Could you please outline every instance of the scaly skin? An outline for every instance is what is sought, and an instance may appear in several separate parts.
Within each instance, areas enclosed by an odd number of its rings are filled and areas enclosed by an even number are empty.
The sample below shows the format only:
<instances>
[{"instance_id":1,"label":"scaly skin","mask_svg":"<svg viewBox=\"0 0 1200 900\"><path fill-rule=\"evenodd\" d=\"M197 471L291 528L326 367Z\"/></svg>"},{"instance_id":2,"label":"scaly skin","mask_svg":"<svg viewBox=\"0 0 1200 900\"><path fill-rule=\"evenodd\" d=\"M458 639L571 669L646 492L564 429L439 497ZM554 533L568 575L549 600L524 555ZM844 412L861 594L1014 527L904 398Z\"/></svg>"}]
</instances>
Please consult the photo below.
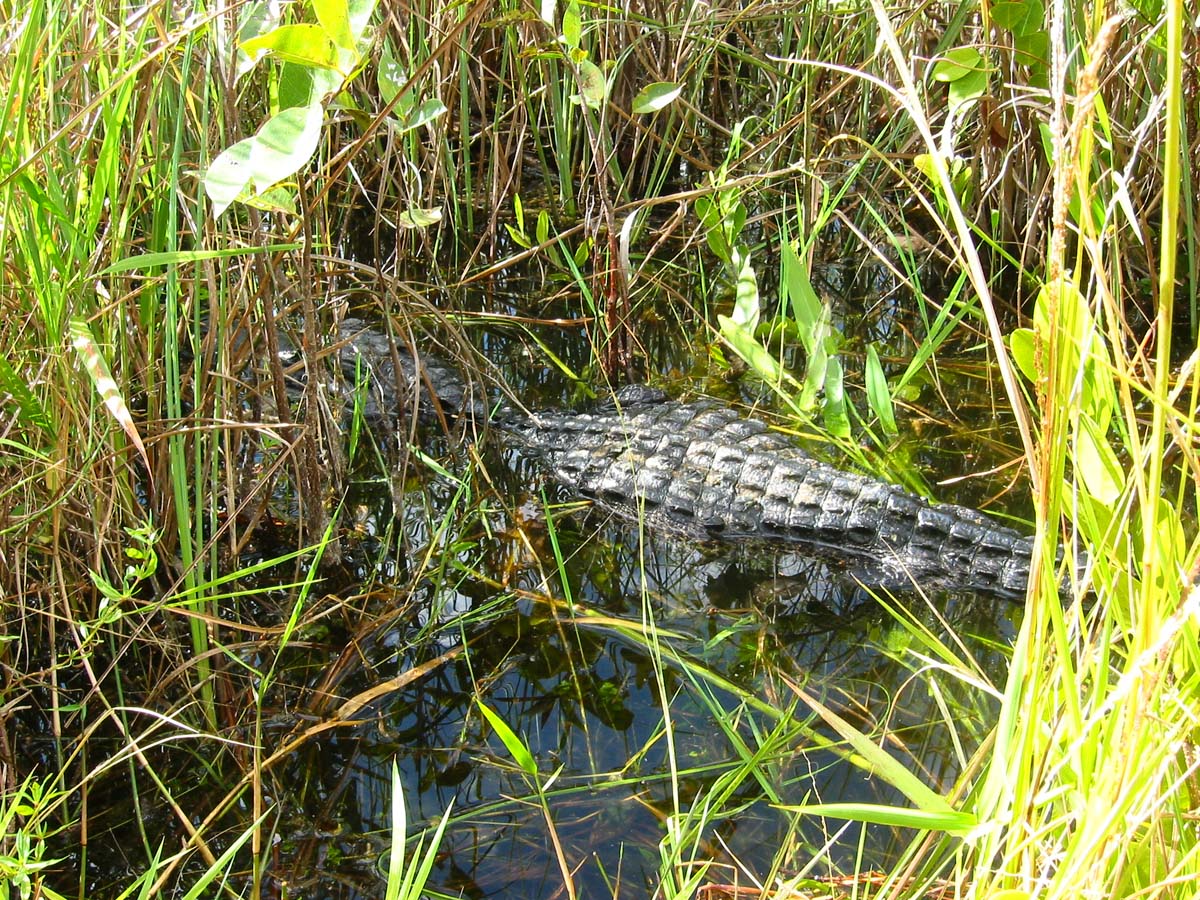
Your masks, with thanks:
<instances>
[{"instance_id":1,"label":"scaly skin","mask_svg":"<svg viewBox=\"0 0 1200 900\"><path fill-rule=\"evenodd\" d=\"M814 547L826 555L851 557L869 562L873 568L895 580L988 591L1010 597L1024 594L1033 541L1015 530L998 525L979 512L959 506L933 504L898 487L808 458L782 434L770 431L764 423L739 417L733 410L712 404L662 401L582 414L546 412L500 425L543 462L553 478L582 495L647 516L648 522L710 539L769 539Z\"/></svg>"},{"instance_id":2,"label":"scaly skin","mask_svg":"<svg viewBox=\"0 0 1200 900\"><path fill-rule=\"evenodd\" d=\"M491 417L493 425L543 463L549 475L569 489L629 514L644 516L649 524L706 539L765 539L803 545L826 556L861 561L892 582L984 591L1013 598L1024 594L1030 566L1031 539L966 507L933 504L894 485L837 468L809 458L783 435L717 404L671 402L650 390L625 391L625 403L585 413L548 410L529 414L504 406ZM388 338L348 323L342 333L350 338L340 360L346 373L365 363L373 374L373 385L381 403L395 393L396 380ZM446 414L483 414L481 403L472 395L457 372L434 358L422 359L423 386L433 390ZM401 354L402 383L411 384L414 368L411 357Z\"/></svg>"}]
</instances>

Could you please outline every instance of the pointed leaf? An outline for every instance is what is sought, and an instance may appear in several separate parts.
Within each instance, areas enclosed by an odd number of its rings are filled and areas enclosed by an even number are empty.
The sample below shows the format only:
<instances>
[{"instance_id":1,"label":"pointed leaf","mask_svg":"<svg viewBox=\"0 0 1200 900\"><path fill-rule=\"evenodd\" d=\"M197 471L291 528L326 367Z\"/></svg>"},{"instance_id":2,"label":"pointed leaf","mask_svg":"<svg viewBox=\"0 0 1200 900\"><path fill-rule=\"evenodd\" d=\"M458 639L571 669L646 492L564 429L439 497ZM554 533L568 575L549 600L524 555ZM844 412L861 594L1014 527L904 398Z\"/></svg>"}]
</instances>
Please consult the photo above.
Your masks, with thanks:
<instances>
[{"instance_id":1,"label":"pointed leaf","mask_svg":"<svg viewBox=\"0 0 1200 900\"><path fill-rule=\"evenodd\" d=\"M845 399L843 366L837 356L830 356L826 365L825 378L825 403L823 409L825 425L830 432L838 437L848 439L851 435L851 428Z\"/></svg>"},{"instance_id":2,"label":"pointed leaf","mask_svg":"<svg viewBox=\"0 0 1200 900\"><path fill-rule=\"evenodd\" d=\"M428 124L445 114L448 110L439 98L432 98L422 103L419 107L411 111L400 121L399 130L402 133L415 129Z\"/></svg>"},{"instance_id":3,"label":"pointed leaf","mask_svg":"<svg viewBox=\"0 0 1200 900\"><path fill-rule=\"evenodd\" d=\"M939 831L961 835L970 832L976 824L976 819L972 814L955 811L932 811L863 803L826 803L795 806L781 806L785 810L810 815L824 816L896 827L903 827L931 831Z\"/></svg>"},{"instance_id":4,"label":"pointed leaf","mask_svg":"<svg viewBox=\"0 0 1200 900\"><path fill-rule=\"evenodd\" d=\"M499 716L485 704L477 698L477 704L484 716L500 738L519 767L531 777L537 774L537 766L535 760L525 744Z\"/></svg>"},{"instance_id":5,"label":"pointed leaf","mask_svg":"<svg viewBox=\"0 0 1200 900\"><path fill-rule=\"evenodd\" d=\"M732 317L733 321L742 326L753 336L760 319L760 302L756 274L750 263L750 255L747 251L737 277L735 292L735 304Z\"/></svg>"},{"instance_id":6,"label":"pointed leaf","mask_svg":"<svg viewBox=\"0 0 1200 900\"><path fill-rule=\"evenodd\" d=\"M25 381L10 365L6 359L0 356L0 399L6 393L18 406L18 420L25 425L35 427L44 432L49 437L53 439L54 435L49 417L43 405L29 388Z\"/></svg>"},{"instance_id":7,"label":"pointed leaf","mask_svg":"<svg viewBox=\"0 0 1200 900\"><path fill-rule=\"evenodd\" d=\"M401 228L412 229L419 229L427 227L441 221L443 214L440 207L432 208L411 208L398 215L397 223Z\"/></svg>"},{"instance_id":8,"label":"pointed leaf","mask_svg":"<svg viewBox=\"0 0 1200 900\"><path fill-rule=\"evenodd\" d=\"M562 41L569 49L574 50L580 48L582 37L582 23L578 0L572 0L567 6L563 14L562 33Z\"/></svg>"},{"instance_id":9,"label":"pointed leaf","mask_svg":"<svg viewBox=\"0 0 1200 900\"><path fill-rule=\"evenodd\" d=\"M681 93L681 84L673 82L657 82L646 86L639 91L632 104L632 111L637 114L648 114L656 112L671 104Z\"/></svg>"},{"instance_id":10,"label":"pointed leaf","mask_svg":"<svg viewBox=\"0 0 1200 900\"><path fill-rule=\"evenodd\" d=\"M132 416L101 352L93 337L86 320L72 317L68 326L72 344L85 370L109 412L125 432L143 460L148 473L152 471L145 448L138 432Z\"/></svg>"},{"instance_id":11,"label":"pointed leaf","mask_svg":"<svg viewBox=\"0 0 1200 900\"><path fill-rule=\"evenodd\" d=\"M214 218L218 217L246 190L251 178L250 160L254 139L246 138L223 151L208 168L203 180L205 191L213 205Z\"/></svg>"},{"instance_id":12,"label":"pointed leaf","mask_svg":"<svg viewBox=\"0 0 1200 900\"><path fill-rule=\"evenodd\" d=\"M865 373L866 387L869 405L878 418L882 429L890 437L898 433L893 410L893 401L879 357L874 345L868 346Z\"/></svg>"},{"instance_id":13,"label":"pointed leaf","mask_svg":"<svg viewBox=\"0 0 1200 900\"><path fill-rule=\"evenodd\" d=\"M947 51L941 59L933 67L932 76L935 81L944 82L953 82L977 72L987 72L982 56L975 47L958 47Z\"/></svg>"},{"instance_id":14,"label":"pointed leaf","mask_svg":"<svg viewBox=\"0 0 1200 900\"><path fill-rule=\"evenodd\" d=\"M1125 474L1117 457L1105 436L1088 416L1084 415L1077 419L1078 429L1076 435L1074 462L1082 483L1088 494L1098 502L1106 506L1112 506L1121 495L1125 484Z\"/></svg>"},{"instance_id":15,"label":"pointed leaf","mask_svg":"<svg viewBox=\"0 0 1200 900\"><path fill-rule=\"evenodd\" d=\"M848 759L871 774L877 775L901 792L921 810L931 813L954 814L955 810L945 799L927 786L904 765L889 754L873 740L797 685L789 683L793 691L836 732L849 743L854 752Z\"/></svg>"},{"instance_id":16,"label":"pointed leaf","mask_svg":"<svg viewBox=\"0 0 1200 900\"><path fill-rule=\"evenodd\" d=\"M261 194L273 185L291 176L311 160L319 141L324 114L322 104L315 103L307 107L298 107L284 110L266 122L253 139L250 161L251 176L256 192Z\"/></svg>"}]
</instances>

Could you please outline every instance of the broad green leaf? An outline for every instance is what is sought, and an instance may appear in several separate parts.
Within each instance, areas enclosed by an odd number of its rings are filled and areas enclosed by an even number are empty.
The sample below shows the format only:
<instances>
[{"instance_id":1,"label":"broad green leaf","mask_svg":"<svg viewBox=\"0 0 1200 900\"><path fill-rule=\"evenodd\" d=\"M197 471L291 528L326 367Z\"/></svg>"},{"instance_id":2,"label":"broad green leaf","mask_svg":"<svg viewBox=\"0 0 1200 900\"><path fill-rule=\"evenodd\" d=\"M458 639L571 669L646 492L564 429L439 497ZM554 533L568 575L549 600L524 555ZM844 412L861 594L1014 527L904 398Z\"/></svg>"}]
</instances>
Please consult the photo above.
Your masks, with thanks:
<instances>
[{"instance_id":1,"label":"broad green leaf","mask_svg":"<svg viewBox=\"0 0 1200 900\"><path fill-rule=\"evenodd\" d=\"M367 31L373 13L379 0L348 0L347 5L350 31L355 41L356 47Z\"/></svg>"},{"instance_id":2,"label":"broad green leaf","mask_svg":"<svg viewBox=\"0 0 1200 900\"><path fill-rule=\"evenodd\" d=\"M679 83L671 82L656 82L643 87L635 97L632 104L632 112L636 114L648 114L656 112L671 104L680 95L682 87Z\"/></svg>"},{"instance_id":3,"label":"broad green leaf","mask_svg":"<svg viewBox=\"0 0 1200 900\"><path fill-rule=\"evenodd\" d=\"M808 354L802 391L799 404L804 410L812 410L826 382L826 372L829 362L829 357L823 341L818 341Z\"/></svg>"},{"instance_id":4,"label":"broad green leaf","mask_svg":"<svg viewBox=\"0 0 1200 900\"><path fill-rule=\"evenodd\" d=\"M544 244L548 241L550 229L550 218L549 213L545 210L540 210L538 215L535 227L535 236L536 240L539 245Z\"/></svg>"},{"instance_id":5,"label":"broad green leaf","mask_svg":"<svg viewBox=\"0 0 1200 900\"><path fill-rule=\"evenodd\" d=\"M975 47L957 47L946 52L933 67L932 76L935 81L944 82L953 82L977 72L987 72L982 56Z\"/></svg>"},{"instance_id":6,"label":"broad green leaf","mask_svg":"<svg viewBox=\"0 0 1200 900\"><path fill-rule=\"evenodd\" d=\"M240 141L219 155L204 176L205 190L213 204L214 216L220 216L230 204L245 192L252 190L261 195L278 182L291 176L311 159L319 140L324 111L319 102L309 106L286 109L267 121L255 136Z\"/></svg>"},{"instance_id":7,"label":"broad green leaf","mask_svg":"<svg viewBox=\"0 0 1200 900\"><path fill-rule=\"evenodd\" d=\"M380 96L385 105L391 104L393 99L406 86L408 79L408 74L405 68L396 61L392 55L389 47L385 46L376 70L376 81ZM412 105L412 95L402 99L392 112L400 118L407 114Z\"/></svg>"},{"instance_id":8,"label":"broad green leaf","mask_svg":"<svg viewBox=\"0 0 1200 900\"><path fill-rule=\"evenodd\" d=\"M790 306L792 316L798 328L799 337L807 352L812 353L814 327L820 320L824 312L825 308L812 286L806 264L799 255L794 242L784 241L781 245L781 286L784 296L783 301Z\"/></svg>"},{"instance_id":9,"label":"broad green leaf","mask_svg":"<svg viewBox=\"0 0 1200 900\"><path fill-rule=\"evenodd\" d=\"M346 0L312 0L312 5L318 21L328 40L336 46L351 51L356 50L356 41L351 29L348 6Z\"/></svg>"},{"instance_id":10,"label":"broad green leaf","mask_svg":"<svg viewBox=\"0 0 1200 900\"><path fill-rule=\"evenodd\" d=\"M878 418L883 431L890 437L898 433L893 410L893 401L878 354L874 345L870 345L867 349L865 372L866 389L869 405Z\"/></svg>"},{"instance_id":11,"label":"broad green leaf","mask_svg":"<svg viewBox=\"0 0 1200 900\"><path fill-rule=\"evenodd\" d=\"M254 60L266 53L279 59L303 65L335 69L339 68L339 50L329 39L320 25L300 23L280 26L267 33L244 42L240 45L240 49Z\"/></svg>"},{"instance_id":12,"label":"broad green leaf","mask_svg":"<svg viewBox=\"0 0 1200 900\"><path fill-rule=\"evenodd\" d=\"M732 319L749 333L754 334L760 319L760 309L759 294L756 275L750 261L750 255L747 251L737 277L735 295L735 302Z\"/></svg>"},{"instance_id":13,"label":"broad green leaf","mask_svg":"<svg viewBox=\"0 0 1200 900\"><path fill-rule=\"evenodd\" d=\"M930 811L864 803L824 803L779 807L782 809L807 815L825 816L835 818L896 827L903 827L931 831L939 831L960 835L968 833L975 827L976 819L969 813L954 811Z\"/></svg>"},{"instance_id":14,"label":"broad green leaf","mask_svg":"<svg viewBox=\"0 0 1200 900\"><path fill-rule=\"evenodd\" d=\"M304 66L289 62L283 62L280 67L280 73L278 99L278 108L304 107L319 102L323 102L325 98L339 91L344 81L342 75L334 70Z\"/></svg>"},{"instance_id":15,"label":"broad green leaf","mask_svg":"<svg viewBox=\"0 0 1200 900\"><path fill-rule=\"evenodd\" d=\"M783 379L785 374L774 356L766 350L753 334L729 317L718 314L718 323L721 336L730 347L751 369L760 378L770 384L779 384Z\"/></svg>"},{"instance_id":16,"label":"broad green leaf","mask_svg":"<svg viewBox=\"0 0 1200 900\"><path fill-rule=\"evenodd\" d=\"M214 218L218 217L246 190L251 178L250 159L255 138L246 138L223 151L210 165L204 176L203 182L205 190L213 206Z\"/></svg>"},{"instance_id":17,"label":"broad green leaf","mask_svg":"<svg viewBox=\"0 0 1200 900\"><path fill-rule=\"evenodd\" d=\"M398 215L397 223L401 228L412 229L419 229L427 227L441 221L443 214L440 207L432 208L411 208Z\"/></svg>"},{"instance_id":18,"label":"broad green leaf","mask_svg":"<svg viewBox=\"0 0 1200 900\"><path fill-rule=\"evenodd\" d=\"M1110 506L1116 502L1124 489L1125 474L1116 455L1104 434L1088 416L1082 415L1076 419L1078 427L1076 433L1074 461L1077 473L1086 491L1099 503Z\"/></svg>"},{"instance_id":19,"label":"broad green leaf","mask_svg":"<svg viewBox=\"0 0 1200 900\"><path fill-rule=\"evenodd\" d=\"M572 0L567 6L563 13L562 34L563 43L571 50L577 49L581 46L582 36L582 21L578 2Z\"/></svg>"},{"instance_id":20,"label":"broad green leaf","mask_svg":"<svg viewBox=\"0 0 1200 900\"><path fill-rule=\"evenodd\" d=\"M513 193L513 200L514 215L516 222L516 227L521 233L525 233L525 223L523 202L518 193Z\"/></svg>"},{"instance_id":21,"label":"broad green leaf","mask_svg":"<svg viewBox=\"0 0 1200 900\"><path fill-rule=\"evenodd\" d=\"M963 105L979 98L988 91L988 74L982 70L972 72L950 83L948 94L948 98L951 108L956 110Z\"/></svg>"},{"instance_id":22,"label":"broad green leaf","mask_svg":"<svg viewBox=\"0 0 1200 900\"><path fill-rule=\"evenodd\" d=\"M1038 377L1035 360L1035 335L1033 330L1029 328L1020 328L1013 331L1009 337L1009 345L1013 359L1024 376L1031 382L1036 382Z\"/></svg>"},{"instance_id":23,"label":"broad green leaf","mask_svg":"<svg viewBox=\"0 0 1200 900\"><path fill-rule=\"evenodd\" d=\"M399 900L400 896L399 886L403 879L405 868L405 846L407 834L407 817L403 794L403 787L397 763L393 758L391 781L392 795L391 828L392 832L392 841L388 860L386 900Z\"/></svg>"},{"instance_id":24,"label":"broad green leaf","mask_svg":"<svg viewBox=\"0 0 1200 900\"><path fill-rule=\"evenodd\" d=\"M84 368L108 411L125 432L141 457L148 473L152 471L145 448L118 384L113 378L99 346L94 340L87 321L81 318L71 318L69 325L71 342Z\"/></svg>"},{"instance_id":25,"label":"broad green leaf","mask_svg":"<svg viewBox=\"0 0 1200 900\"><path fill-rule=\"evenodd\" d=\"M425 101L418 107L408 112L399 123L399 132L404 133L419 128L432 122L446 113L448 109L439 98L432 98Z\"/></svg>"},{"instance_id":26,"label":"broad green leaf","mask_svg":"<svg viewBox=\"0 0 1200 900\"><path fill-rule=\"evenodd\" d=\"M213 259L221 259L262 253L267 254L297 250L302 246L298 241L264 246L252 246L232 247L209 250L157 252L137 255L119 260L97 273L95 277L100 278L129 271L144 271L170 265L183 265Z\"/></svg>"},{"instance_id":27,"label":"broad green leaf","mask_svg":"<svg viewBox=\"0 0 1200 900\"><path fill-rule=\"evenodd\" d=\"M252 0L242 6L239 15L237 58L235 81L252 69L260 59L267 54L267 49L262 49L253 55L247 54L240 45L269 32L278 25L280 17L279 4L270 0Z\"/></svg>"},{"instance_id":28,"label":"broad green leaf","mask_svg":"<svg viewBox=\"0 0 1200 900\"><path fill-rule=\"evenodd\" d=\"M1008 0L1002 0L992 6L992 18L999 26L1008 30L1019 36L1045 30L1044 6L1041 0L1021 0L1015 3Z\"/></svg>"},{"instance_id":29,"label":"broad green leaf","mask_svg":"<svg viewBox=\"0 0 1200 900\"><path fill-rule=\"evenodd\" d=\"M477 697L476 702L484 716L500 738L519 767L530 776L536 776L537 772L536 762L525 744L500 717Z\"/></svg>"},{"instance_id":30,"label":"broad green leaf","mask_svg":"<svg viewBox=\"0 0 1200 900\"><path fill-rule=\"evenodd\" d=\"M320 103L315 103L309 106L287 109L272 117L259 131L253 140L249 162L254 189L259 195L273 185L291 176L310 161L317 148L324 116L324 108Z\"/></svg>"},{"instance_id":31,"label":"broad green leaf","mask_svg":"<svg viewBox=\"0 0 1200 900\"><path fill-rule=\"evenodd\" d=\"M572 258L577 267L582 267L589 257L593 244L593 238L587 237L577 246L572 256Z\"/></svg>"},{"instance_id":32,"label":"broad green leaf","mask_svg":"<svg viewBox=\"0 0 1200 900\"><path fill-rule=\"evenodd\" d=\"M1042 31L1037 31L1027 34L1019 34L1014 37L1014 46L1017 52L1014 57L1018 63L1028 66L1034 66L1047 63L1050 44L1048 32Z\"/></svg>"},{"instance_id":33,"label":"broad green leaf","mask_svg":"<svg viewBox=\"0 0 1200 900\"><path fill-rule=\"evenodd\" d=\"M293 216L297 214L296 199L292 192L280 186L276 186L259 193L250 193L238 199L246 205L260 210Z\"/></svg>"},{"instance_id":34,"label":"broad green leaf","mask_svg":"<svg viewBox=\"0 0 1200 900\"><path fill-rule=\"evenodd\" d=\"M572 102L586 104L589 108L598 109L606 99L608 87L607 82L602 69L590 60L584 59L578 62L578 81L579 93L572 96Z\"/></svg>"},{"instance_id":35,"label":"broad green leaf","mask_svg":"<svg viewBox=\"0 0 1200 900\"><path fill-rule=\"evenodd\" d=\"M825 378L825 403L823 409L823 414L826 427L835 436L846 439L851 437L851 428L845 399L843 367L837 356L830 356L826 365Z\"/></svg>"}]
</instances>

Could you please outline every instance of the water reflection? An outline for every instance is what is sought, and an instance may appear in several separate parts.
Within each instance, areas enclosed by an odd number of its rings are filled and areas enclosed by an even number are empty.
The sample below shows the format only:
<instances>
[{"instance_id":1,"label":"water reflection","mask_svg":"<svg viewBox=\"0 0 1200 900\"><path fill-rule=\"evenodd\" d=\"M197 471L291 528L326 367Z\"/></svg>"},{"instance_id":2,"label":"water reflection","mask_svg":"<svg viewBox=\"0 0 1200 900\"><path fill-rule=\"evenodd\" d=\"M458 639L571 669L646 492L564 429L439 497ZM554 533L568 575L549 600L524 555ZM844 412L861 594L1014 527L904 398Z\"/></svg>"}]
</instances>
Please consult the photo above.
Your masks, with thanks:
<instances>
[{"instance_id":1,"label":"water reflection","mask_svg":"<svg viewBox=\"0 0 1200 900\"><path fill-rule=\"evenodd\" d=\"M784 720L742 702L750 696L784 710L795 705L784 678L802 684L866 731L887 727L886 747L938 791L949 787L960 765L941 719L952 711L955 729L968 741L985 732L989 710L972 691L946 675L936 697L910 675L920 661L906 652L907 633L849 569L792 551L759 546L710 547L649 533L601 511L541 513L540 496L524 497L519 525L493 511L472 535L449 536L403 524L417 500L404 494L395 526L383 526L384 500L361 499L381 512L371 532L404 535L391 546L441 546L445 561L418 591L416 612L359 645L360 668L337 687L343 696L414 667L464 639L469 650L398 693L386 695L359 714L366 723L305 750L292 784L303 785L294 801L317 820L339 822L335 834L311 837L293 860L320 860L320 891L328 896L369 897L380 891L374 862L388 841L391 760L400 764L411 821L430 823L454 800L454 815L433 879L448 896L551 897L562 893L561 851L581 896L645 897L657 881L666 818L704 803L745 752L769 742L769 784L746 778L723 806L737 814L716 816L703 834L702 856L764 872L781 842L792 839L808 859L832 843L820 871L852 863L859 850L859 828L848 827L835 841L819 819L793 820L774 805L817 801L905 802L830 751L818 749L802 705ZM891 592L888 600L905 604L920 625L945 634L943 617L958 634L982 636L970 646L985 677L1001 678L1004 657L995 647L1011 633L1015 607L994 600L939 594L929 606L917 591ZM555 776L547 805L556 843L532 789L477 709L476 697L494 710L528 743L543 782ZM384 541L363 542L359 564L380 581L396 568ZM864 839L868 861L882 866L893 850L891 833L872 827ZM659 651L644 636L651 620L662 643ZM664 702L669 707L673 744L664 739ZM382 553L372 561L361 558L367 546ZM818 724L816 736L836 737ZM664 661L659 682L656 652Z\"/></svg>"}]
</instances>

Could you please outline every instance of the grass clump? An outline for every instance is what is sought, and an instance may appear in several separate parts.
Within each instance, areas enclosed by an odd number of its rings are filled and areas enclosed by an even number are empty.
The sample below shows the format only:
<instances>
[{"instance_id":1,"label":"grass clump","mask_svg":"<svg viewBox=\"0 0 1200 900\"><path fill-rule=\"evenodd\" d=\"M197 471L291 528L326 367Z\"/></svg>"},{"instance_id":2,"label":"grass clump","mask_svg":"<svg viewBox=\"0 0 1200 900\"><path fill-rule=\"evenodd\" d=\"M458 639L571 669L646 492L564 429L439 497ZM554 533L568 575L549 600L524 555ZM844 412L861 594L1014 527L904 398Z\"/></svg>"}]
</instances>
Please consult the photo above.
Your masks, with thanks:
<instances>
[{"instance_id":1,"label":"grass clump","mask_svg":"<svg viewBox=\"0 0 1200 900\"><path fill-rule=\"evenodd\" d=\"M366 704L472 654L436 643L475 635L470 618L429 616L395 654L413 675L372 690L353 683L358 647L385 633L429 584L488 588L475 628L497 625L501 601L569 606L562 634L597 630L645 655L662 725L610 780L626 788L663 743L658 893L695 897L718 880L716 828L756 801L793 809L793 833L816 815L921 831L886 876L854 883L878 896L916 896L935 884L970 896L1168 896L1196 883L1197 590L1197 284L1194 154L1198 125L1185 70L1195 41L1180 0L1134 5L1119 16L1037 0L900 9L874 3L598 6L436 3L402 11L359 2L187 11L175 4L107 1L71 9L39 0L4 9L0 82L0 396L0 593L6 630L0 643L0 871L17 895L200 894L219 881L247 897L265 892L295 757L324 735L354 728ZM656 320L679 321L675 342L708 327L693 355L722 375L735 357L776 388L796 426L840 441L861 465L885 468L924 385L940 390L954 353L988 366L1020 444L1015 459L1031 488L1040 553L1003 687L994 688L962 647L895 613L912 635L913 677L938 698L962 772L937 786L889 729L860 722L812 686L772 680L771 700L676 648L648 595L642 622L585 610L556 544L539 593L484 571L479 554L500 544L487 503L502 492L462 478L449 504L435 505L427 461L360 450L361 418L348 446L331 388L334 324L349 305L387 322L403 345L428 324L453 337L477 317L574 374L546 324L586 323L590 353L606 378L645 364L645 334ZM790 803L779 772L799 742L867 764L909 804ZM340 500L363 471L391 486L396 516L374 538L408 564L399 577L335 593L324 580L363 543ZM526 774L568 896L577 862L559 836L561 794L496 708L477 701ZM822 294L821 270L865 258L911 289L911 309L889 295L863 314ZM700 789L675 751L682 696L701 704L731 756ZM468 293L474 283L502 286L519 265L537 267L565 315ZM761 889L795 897L825 849L783 843ZM411 861L388 855L394 896L416 896L462 811ZM997 718L987 735L960 732L937 680L951 675ZM89 881L89 839L128 853L129 883ZM681 269L709 287L703 298L671 296ZM132 797L117 821L104 815L114 790ZM378 442L404 448L416 433L398 428ZM582 721L591 698L577 684L569 695Z\"/></svg>"}]
</instances>

